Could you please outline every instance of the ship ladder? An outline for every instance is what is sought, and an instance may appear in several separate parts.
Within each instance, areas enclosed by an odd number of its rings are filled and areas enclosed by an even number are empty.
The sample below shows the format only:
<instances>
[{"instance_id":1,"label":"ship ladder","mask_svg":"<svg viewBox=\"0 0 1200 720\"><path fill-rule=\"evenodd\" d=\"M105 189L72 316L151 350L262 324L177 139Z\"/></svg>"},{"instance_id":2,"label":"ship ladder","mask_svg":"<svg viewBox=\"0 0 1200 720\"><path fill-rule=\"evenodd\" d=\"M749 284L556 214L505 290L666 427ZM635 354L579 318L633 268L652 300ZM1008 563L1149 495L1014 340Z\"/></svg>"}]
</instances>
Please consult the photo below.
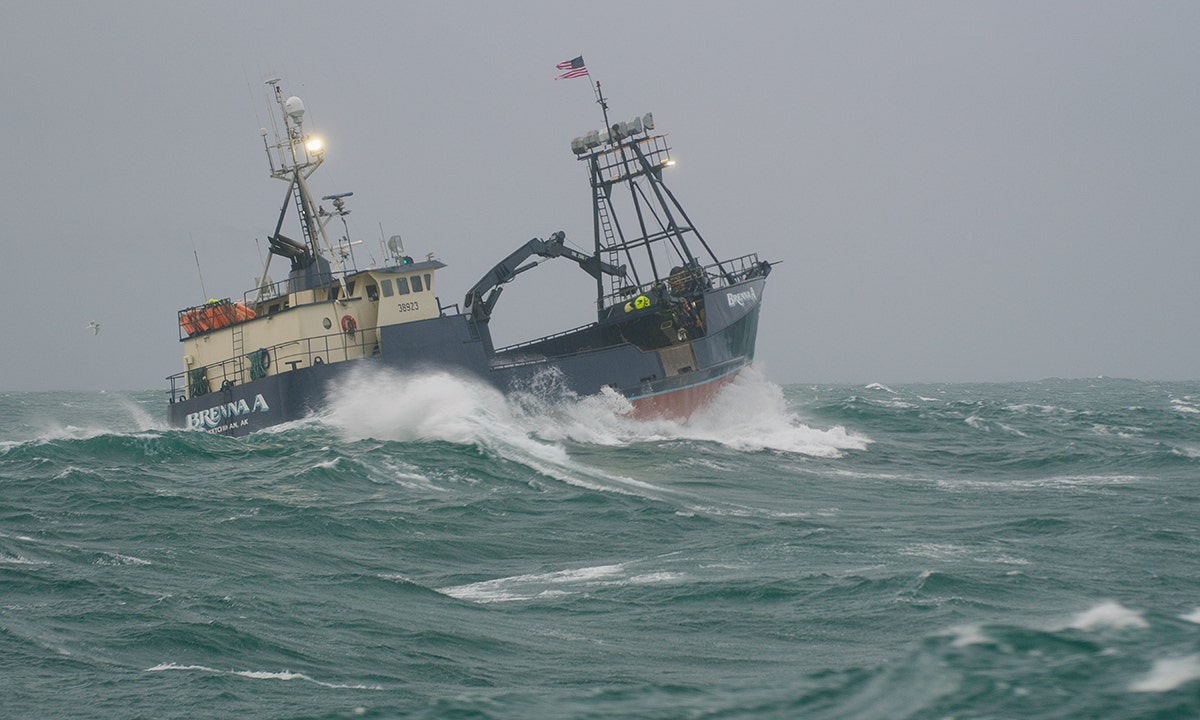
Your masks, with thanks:
<instances>
[{"instance_id":1,"label":"ship ladder","mask_svg":"<svg viewBox=\"0 0 1200 720\"><path fill-rule=\"evenodd\" d=\"M232 336L232 351L236 364L236 376L239 382L245 382L245 361L243 353L244 348L243 327L241 323L234 323L231 328Z\"/></svg>"},{"instance_id":2,"label":"ship ladder","mask_svg":"<svg viewBox=\"0 0 1200 720\"><path fill-rule=\"evenodd\" d=\"M302 234L306 242L307 246L315 251L316 247L315 243L310 231L311 229L306 219L308 215L305 210L303 194L300 187L294 182L293 188L294 188L293 194L302 230Z\"/></svg>"},{"instance_id":3,"label":"ship ladder","mask_svg":"<svg viewBox=\"0 0 1200 720\"><path fill-rule=\"evenodd\" d=\"M597 216L604 240L604 247L608 255L607 262L615 266L620 264L619 252L614 247L617 243L608 208L608 201L601 188L597 188ZM617 292L623 279L612 275L609 279L609 293Z\"/></svg>"}]
</instances>

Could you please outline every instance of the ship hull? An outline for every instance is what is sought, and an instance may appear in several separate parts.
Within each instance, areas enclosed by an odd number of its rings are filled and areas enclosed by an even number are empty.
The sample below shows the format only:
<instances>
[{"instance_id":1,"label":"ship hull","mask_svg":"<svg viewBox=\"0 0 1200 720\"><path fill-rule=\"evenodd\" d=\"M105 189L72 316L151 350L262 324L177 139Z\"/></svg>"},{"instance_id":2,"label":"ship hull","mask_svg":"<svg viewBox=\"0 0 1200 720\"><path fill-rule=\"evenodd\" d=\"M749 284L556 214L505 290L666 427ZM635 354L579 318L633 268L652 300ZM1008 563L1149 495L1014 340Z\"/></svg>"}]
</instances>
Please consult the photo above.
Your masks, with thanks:
<instances>
[{"instance_id":1,"label":"ship hull","mask_svg":"<svg viewBox=\"0 0 1200 720\"><path fill-rule=\"evenodd\" d=\"M609 387L631 401L634 417L686 418L712 401L720 389L753 361L759 313L765 281L761 277L705 293L706 329L704 336L657 350L643 350L629 343L587 348L588 342L602 333L594 326L512 350L493 351L486 326L477 326L462 314L380 328L380 353L369 358L301 367L192 398L174 400L167 409L170 425L230 436L239 436L311 415L327 406L340 378L355 370L377 367L413 372L446 371L480 379L504 391L545 391L588 397Z\"/></svg>"}]
</instances>

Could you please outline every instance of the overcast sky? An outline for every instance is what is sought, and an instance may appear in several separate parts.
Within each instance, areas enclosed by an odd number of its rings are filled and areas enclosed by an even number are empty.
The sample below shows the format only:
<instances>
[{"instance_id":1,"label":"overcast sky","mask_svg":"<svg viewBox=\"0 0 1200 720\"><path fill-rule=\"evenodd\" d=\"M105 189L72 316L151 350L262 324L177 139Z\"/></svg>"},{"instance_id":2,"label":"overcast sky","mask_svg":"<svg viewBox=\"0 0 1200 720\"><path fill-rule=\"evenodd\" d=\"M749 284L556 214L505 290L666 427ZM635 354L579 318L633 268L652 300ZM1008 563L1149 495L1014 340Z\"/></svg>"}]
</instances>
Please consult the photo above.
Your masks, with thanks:
<instances>
[{"instance_id":1,"label":"overcast sky","mask_svg":"<svg viewBox=\"0 0 1200 720\"><path fill-rule=\"evenodd\" d=\"M0 389L156 389L182 367L176 310L212 297L238 297L252 285L286 185L270 178L258 129L268 124L263 81L274 74L307 105L309 124L326 138L326 165L312 178L316 194L353 191L351 225L360 259L379 252L379 233L402 235L409 254L447 262L436 287L444 303L453 302L497 261L526 240L562 229L577 246L591 246L590 189L568 141L602 123L587 80L553 81L556 63L582 53L618 119L652 110L678 161L666 179L705 238L726 256L754 251L778 264L767 287L758 346L761 367L776 382L1004 381L1062 377L1200 378L1200 76L1200 2L642 2L9 3L0 55L5 172L0 177L3 242ZM591 320L591 280L562 260L525 274L505 292L493 324L499 343L520 341Z\"/></svg>"}]
</instances>

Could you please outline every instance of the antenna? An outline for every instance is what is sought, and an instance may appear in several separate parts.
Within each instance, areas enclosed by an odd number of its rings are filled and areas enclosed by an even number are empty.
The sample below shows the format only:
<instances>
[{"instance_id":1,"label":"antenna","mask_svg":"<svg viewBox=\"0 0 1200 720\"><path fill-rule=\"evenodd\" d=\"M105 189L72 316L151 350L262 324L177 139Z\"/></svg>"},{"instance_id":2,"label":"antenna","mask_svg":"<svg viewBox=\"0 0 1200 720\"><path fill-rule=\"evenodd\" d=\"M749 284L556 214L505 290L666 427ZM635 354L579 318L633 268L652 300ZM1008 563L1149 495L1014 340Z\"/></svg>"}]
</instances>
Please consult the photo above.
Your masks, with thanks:
<instances>
[{"instance_id":1,"label":"antenna","mask_svg":"<svg viewBox=\"0 0 1200 720\"><path fill-rule=\"evenodd\" d=\"M193 237L191 233L189 233L189 239L193 247L193 252L203 295L206 299L209 297L206 291L202 273Z\"/></svg>"}]
</instances>

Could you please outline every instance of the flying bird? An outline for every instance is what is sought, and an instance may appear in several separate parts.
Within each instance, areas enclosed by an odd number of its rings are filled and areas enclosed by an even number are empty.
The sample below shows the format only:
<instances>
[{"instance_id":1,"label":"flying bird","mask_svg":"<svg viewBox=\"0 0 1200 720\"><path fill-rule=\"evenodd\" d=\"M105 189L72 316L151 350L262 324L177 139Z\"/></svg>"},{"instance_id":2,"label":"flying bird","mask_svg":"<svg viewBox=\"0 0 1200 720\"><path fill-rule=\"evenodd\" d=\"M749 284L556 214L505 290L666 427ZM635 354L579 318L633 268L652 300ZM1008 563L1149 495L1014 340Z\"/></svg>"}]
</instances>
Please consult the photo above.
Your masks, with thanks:
<instances>
[{"instance_id":1,"label":"flying bird","mask_svg":"<svg viewBox=\"0 0 1200 720\"><path fill-rule=\"evenodd\" d=\"M93 330L94 335L98 335L100 327L99 323L95 321L90 321L88 324L88 328Z\"/></svg>"}]
</instances>

